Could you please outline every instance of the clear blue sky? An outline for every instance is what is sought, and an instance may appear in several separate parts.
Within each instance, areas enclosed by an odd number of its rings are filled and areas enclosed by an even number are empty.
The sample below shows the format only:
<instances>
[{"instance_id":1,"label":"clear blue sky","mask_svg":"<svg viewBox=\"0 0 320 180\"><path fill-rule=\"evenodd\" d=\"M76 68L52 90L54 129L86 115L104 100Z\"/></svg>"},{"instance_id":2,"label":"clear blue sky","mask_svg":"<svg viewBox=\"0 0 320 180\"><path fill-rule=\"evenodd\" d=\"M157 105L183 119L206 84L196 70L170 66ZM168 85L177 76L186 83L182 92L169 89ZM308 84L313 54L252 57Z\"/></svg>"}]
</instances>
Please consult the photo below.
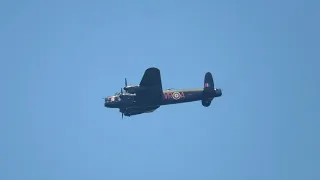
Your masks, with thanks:
<instances>
[{"instance_id":1,"label":"clear blue sky","mask_svg":"<svg viewBox=\"0 0 320 180\"><path fill-rule=\"evenodd\" d=\"M319 54L319 3L315 1L259 1L255 0L199 1L176 1L172 0L152 1L74 1L13 1L5 0L0 2L0 75L1 81L0 180L68 180L72 179L151 180L213 180L281 180L320 179L320 143L319 139L320 101L318 93L320 89ZM223 88L223 97L214 100L210 108L203 108L200 102L161 107L153 113L122 119L118 110L104 108L102 97L118 92L124 85L124 77L128 78L129 84L138 84L145 69L152 66L161 68L163 88L185 88L202 87L205 72L212 72L217 87Z\"/></svg>"}]
</instances>

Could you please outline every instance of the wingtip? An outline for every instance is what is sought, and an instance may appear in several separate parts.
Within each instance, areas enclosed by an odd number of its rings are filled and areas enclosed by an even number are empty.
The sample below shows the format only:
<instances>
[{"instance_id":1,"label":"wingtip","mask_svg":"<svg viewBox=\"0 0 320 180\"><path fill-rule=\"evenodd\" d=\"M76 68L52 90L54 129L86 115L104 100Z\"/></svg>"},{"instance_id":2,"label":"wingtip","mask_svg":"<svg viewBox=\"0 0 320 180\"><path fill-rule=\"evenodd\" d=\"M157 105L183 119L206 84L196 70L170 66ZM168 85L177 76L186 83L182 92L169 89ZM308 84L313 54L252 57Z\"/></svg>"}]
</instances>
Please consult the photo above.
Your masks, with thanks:
<instances>
[{"instance_id":1,"label":"wingtip","mask_svg":"<svg viewBox=\"0 0 320 180\"><path fill-rule=\"evenodd\" d=\"M146 71L153 70L160 71L159 68L157 68L153 66L151 68L150 66L147 70L146 68Z\"/></svg>"}]
</instances>

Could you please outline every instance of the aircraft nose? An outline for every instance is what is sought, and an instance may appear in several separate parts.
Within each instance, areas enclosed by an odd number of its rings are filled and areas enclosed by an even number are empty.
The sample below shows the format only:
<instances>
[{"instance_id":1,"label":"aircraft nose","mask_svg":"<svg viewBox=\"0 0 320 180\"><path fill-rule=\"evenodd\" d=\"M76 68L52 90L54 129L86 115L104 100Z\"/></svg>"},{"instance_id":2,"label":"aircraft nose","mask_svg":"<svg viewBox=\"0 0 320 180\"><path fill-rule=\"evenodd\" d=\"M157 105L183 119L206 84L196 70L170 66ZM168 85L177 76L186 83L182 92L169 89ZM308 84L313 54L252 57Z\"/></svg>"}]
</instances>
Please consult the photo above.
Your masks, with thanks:
<instances>
[{"instance_id":1,"label":"aircraft nose","mask_svg":"<svg viewBox=\"0 0 320 180\"><path fill-rule=\"evenodd\" d=\"M105 103L104 101L104 106L107 107L109 106L109 104L106 97L105 99L104 97Z\"/></svg>"}]
</instances>

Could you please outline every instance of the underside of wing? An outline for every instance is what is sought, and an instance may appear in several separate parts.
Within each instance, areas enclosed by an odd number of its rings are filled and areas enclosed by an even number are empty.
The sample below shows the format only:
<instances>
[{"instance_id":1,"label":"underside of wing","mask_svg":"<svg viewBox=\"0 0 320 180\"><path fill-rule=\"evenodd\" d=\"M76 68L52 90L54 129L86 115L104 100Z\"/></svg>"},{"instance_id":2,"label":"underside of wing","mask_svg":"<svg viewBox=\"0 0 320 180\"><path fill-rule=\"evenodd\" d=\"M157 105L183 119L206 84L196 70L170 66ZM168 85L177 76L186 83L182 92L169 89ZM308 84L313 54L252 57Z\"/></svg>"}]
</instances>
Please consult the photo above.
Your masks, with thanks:
<instances>
[{"instance_id":1,"label":"underside of wing","mask_svg":"<svg viewBox=\"0 0 320 180\"><path fill-rule=\"evenodd\" d=\"M150 113L154 111L160 107L161 106L152 106L148 107L142 107L130 108L124 111L120 111L124 113L124 115L129 116L136 115L144 113Z\"/></svg>"},{"instance_id":2,"label":"underside of wing","mask_svg":"<svg viewBox=\"0 0 320 180\"><path fill-rule=\"evenodd\" d=\"M140 99L140 101L150 102L154 102L157 103L161 101L163 96L162 84L160 71L158 68L152 67L146 70L143 76L139 85L144 90L137 93L137 99Z\"/></svg>"}]
</instances>

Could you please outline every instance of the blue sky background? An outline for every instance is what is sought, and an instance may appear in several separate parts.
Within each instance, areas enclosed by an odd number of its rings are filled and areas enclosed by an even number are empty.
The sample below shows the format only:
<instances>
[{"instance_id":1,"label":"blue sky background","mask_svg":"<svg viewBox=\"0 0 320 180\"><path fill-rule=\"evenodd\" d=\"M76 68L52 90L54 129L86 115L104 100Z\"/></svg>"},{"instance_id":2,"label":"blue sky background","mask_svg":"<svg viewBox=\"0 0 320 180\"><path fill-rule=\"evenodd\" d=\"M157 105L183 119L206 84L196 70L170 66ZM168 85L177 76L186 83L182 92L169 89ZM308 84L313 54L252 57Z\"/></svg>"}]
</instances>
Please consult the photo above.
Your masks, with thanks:
<instances>
[{"instance_id":1,"label":"blue sky background","mask_svg":"<svg viewBox=\"0 0 320 180\"><path fill-rule=\"evenodd\" d=\"M176 1L172 0L150 1L143 0L133 1L39 1L11 1L5 0L0 2L0 46L1 110L0 141L0 180L41 180L100 179L125 180L130 179L147 180L200 179L249 180L304 179L313 180L320 179L319 102L319 39L319 2L313 1L246 0L206 1ZM204 75L207 71L212 72L217 87L223 88L223 97L214 100L210 108L203 108L200 102L161 107L153 113L121 119L121 114L115 109L105 109L101 98L119 91L127 76L129 84L138 84L146 68L156 66L161 70L164 88L183 88L202 87Z\"/></svg>"}]
</instances>

